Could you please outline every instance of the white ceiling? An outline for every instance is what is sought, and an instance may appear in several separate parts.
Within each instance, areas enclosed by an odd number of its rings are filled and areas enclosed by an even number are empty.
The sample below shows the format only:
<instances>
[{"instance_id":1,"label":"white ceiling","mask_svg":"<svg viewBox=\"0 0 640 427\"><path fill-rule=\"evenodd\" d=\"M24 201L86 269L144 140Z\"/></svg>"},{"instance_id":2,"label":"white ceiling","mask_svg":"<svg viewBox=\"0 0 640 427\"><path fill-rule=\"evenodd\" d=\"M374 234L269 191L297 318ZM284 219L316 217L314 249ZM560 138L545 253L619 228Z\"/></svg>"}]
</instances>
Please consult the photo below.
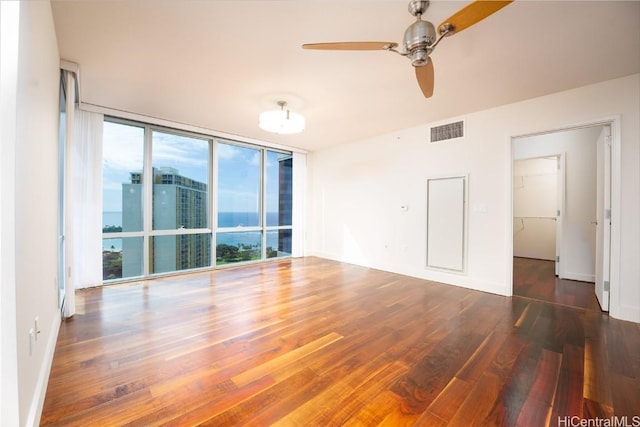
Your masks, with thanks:
<instances>
[{"instance_id":1,"label":"white ceiling","mask_svg":"<svg viewBox=\"0 0 640 427\"><path fill-rule=\"evenodd\" d=\"M61 58L80 64L82 102L88 103L299 148L312 150L419 125L500 105L640 72L640 1L562 1L518 0L476 25L443 41L432 55L436 73L434 97L426 99L421 95L409 60L389 52L338 52L302 50L301 43L376 40L401 42L405 28L413 22L405 0L280 0L127 0L121 1L53 0L52 6ZM307 118L307 129L298 135L274 135L257 128L258 112L275 108L278 99L288 100L290 107ZM437 25L469 1L433 1L423 18Z\"/></svg>"}]
</instances>

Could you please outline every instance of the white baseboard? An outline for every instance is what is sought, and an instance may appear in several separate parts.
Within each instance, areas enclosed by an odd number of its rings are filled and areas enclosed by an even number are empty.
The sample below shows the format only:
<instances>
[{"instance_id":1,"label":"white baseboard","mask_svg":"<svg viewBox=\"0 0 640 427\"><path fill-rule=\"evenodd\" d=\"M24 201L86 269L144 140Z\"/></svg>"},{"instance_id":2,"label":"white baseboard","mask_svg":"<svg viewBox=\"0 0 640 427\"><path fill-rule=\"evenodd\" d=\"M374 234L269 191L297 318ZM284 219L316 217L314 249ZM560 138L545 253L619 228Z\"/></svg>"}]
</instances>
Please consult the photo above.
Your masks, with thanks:
<instances>
[{"instance_id":1,"label":"white baseboard","mask_svg":"<svg viewBox=\"0 0 640 427\"><path fill-rule=\"evenodd\" d=\"M573 280L578 281L589 282L594 283L595 281L595 276L593 275L578 273L569 272L565 272L563 279Z\"/></svg>"},{"instance_id":2,"label":"white baseboard","mask_svg":"<svg viewBox=\"0 0 640 427\"><path fill-rule=\"evenodd\" d=\"M609 313L611 317L621 320L632 322L640 324L640 310L637 306L633 306L622 304L614 306L613 304L610 304L610 309Z\"/></svg>"},{"instance_id":3,"label":"white baseboard","mask_svg":"<svg viewBox=\"0 0 640 427\"><path fill-rule=\"evenodd\" d=\"M46 392L56 345L61 322L61 315L57 314L54 318L51 327L51 331L40 371L28 415L27 419L24 425L37 427L40 423Z\"/></svg>"}]
</instances>

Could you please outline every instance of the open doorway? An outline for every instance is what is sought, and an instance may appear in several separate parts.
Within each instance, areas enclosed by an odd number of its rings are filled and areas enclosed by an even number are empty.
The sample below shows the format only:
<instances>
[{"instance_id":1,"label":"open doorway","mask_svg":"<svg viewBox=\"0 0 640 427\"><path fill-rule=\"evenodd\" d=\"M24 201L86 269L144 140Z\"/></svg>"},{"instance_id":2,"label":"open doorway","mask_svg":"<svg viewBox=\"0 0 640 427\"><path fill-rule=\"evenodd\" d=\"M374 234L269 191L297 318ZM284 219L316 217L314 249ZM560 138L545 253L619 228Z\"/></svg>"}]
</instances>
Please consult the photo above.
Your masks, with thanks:
<instances>
[{"instance_id":1,"label":"open doorway","mask_svg":"<svg viewBox=\"0 0 640 427\"><path fill-rule=\"evenodd\" d=\"M602 289L609 266L608 250L603 251L603 246L610 241L602 237L611 231L603 226L603 199L610 196L610 191L602 191L610 182L610 156L606 157L601 147L610 128L610 124L598 124L590 126L514 138L512 142L513 165L513 295L594 310L608 310L608 293L604 294L600 288L600 305L596 297L598 277Z\"/></svg>"},{"instance_id":2,"label":"open doorway","mask_svg":"<svg viewBox=\"0 0 640 427\"><path fill-rule=\"evenodd\" d=\"M563 163L564 159L564 154L559 154L536 158L516 159L513 163L513 210L514 214L513 247L514 257L536 259L554 262L554 273L558 276L559 246L556 241L561 238L561 223L557 219L564 195L560 193L564 184L561 180L564 175Z\"/></svg>"}]
</instances>

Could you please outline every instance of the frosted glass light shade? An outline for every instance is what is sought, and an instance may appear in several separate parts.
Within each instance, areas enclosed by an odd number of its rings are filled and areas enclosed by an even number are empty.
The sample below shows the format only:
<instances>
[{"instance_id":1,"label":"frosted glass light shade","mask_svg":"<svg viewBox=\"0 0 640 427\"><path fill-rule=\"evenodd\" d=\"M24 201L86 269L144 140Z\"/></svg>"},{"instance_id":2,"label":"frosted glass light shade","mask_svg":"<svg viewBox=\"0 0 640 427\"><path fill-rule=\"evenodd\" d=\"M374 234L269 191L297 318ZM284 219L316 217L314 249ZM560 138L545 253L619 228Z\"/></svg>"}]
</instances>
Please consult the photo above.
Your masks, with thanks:
<instances>
[{"instance_id":1,"label":"frosted glass light shade","mask_svg":"<svg viewBox=\"0 0 640 427\"><path fill-rule=\"evenodd\" d=\"M259 118L259 127L269 132L280 134L291 134L298 133L304 130L305 126L305 119L302 115L283 109L281 110L271 110L260 113Z\"/></svg>"}]
</instances>

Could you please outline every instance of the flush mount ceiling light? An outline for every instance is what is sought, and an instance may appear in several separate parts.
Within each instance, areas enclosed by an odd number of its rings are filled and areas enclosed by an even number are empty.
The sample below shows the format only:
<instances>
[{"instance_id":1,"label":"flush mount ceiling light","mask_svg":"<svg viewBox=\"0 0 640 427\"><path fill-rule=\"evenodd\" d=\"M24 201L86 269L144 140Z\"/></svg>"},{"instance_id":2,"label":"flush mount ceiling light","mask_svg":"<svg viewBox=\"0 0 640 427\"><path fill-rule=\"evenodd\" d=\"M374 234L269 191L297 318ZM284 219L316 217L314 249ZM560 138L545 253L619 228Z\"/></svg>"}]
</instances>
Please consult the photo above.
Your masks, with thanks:
<instances>
[{"instance_id":1,"label":"flush mount ceiling light","mask_svg":"<svg viewBox=\"0 0 640 427\"><path fill-rule=\"evenodd\" d=\"M260 113L259 118L259 126L260 128L269 132L280 134L292 134L301 132L305 127L305 118L299 114L286 109L287 103L284 101L278 101L277 103L280 108L279 110L270 110Z\"/></svg>"}]
</instances>

